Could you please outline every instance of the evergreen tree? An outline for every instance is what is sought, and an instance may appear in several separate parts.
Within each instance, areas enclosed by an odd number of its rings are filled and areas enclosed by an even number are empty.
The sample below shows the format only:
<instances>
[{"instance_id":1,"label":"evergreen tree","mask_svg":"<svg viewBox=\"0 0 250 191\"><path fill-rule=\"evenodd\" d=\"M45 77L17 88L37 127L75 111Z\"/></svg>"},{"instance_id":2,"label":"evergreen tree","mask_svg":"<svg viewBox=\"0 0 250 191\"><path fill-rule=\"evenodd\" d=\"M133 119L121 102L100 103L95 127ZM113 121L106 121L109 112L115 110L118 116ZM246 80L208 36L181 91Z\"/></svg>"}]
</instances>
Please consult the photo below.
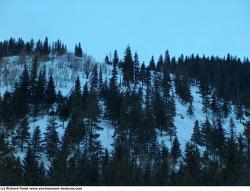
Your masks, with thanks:
<instances>
[{"instance_id":1,"label":"evergreen tree","mask_svg":"<svg viewBox=\"0 0 250 191\"><path fill-rule=\"evenodd\" d=\"M146 78L145 80L146 76L146 70L144 62L143 62L140 69L140 78L142 89L144 86L144 85Z\"/></svg>"},{"instance_id":2,"label":"evergreen tree","mask_svg":"<svg viewBox=\"0 0 250 191\"><path fill-rule=\"evenodd\" d=\"M68 142L66 142L69 148L70 149L72 150L79 147L80 142L82 141L85 135L86 131L84 123L82 119L82 118L75 114L73 114L70 118L67 126L65 130L64 138L63 139Z\"/></svg>"},{"instance_id":3,"label":"evergreen tree","mask_svg":"<svg viewBox=\"0 0 250 191\"><path fill-rule=\"evenodd\" d=\"M161 96L160 95L159 91L156 89L154 93L154 104L153 102L154 106L153 105L154 109L154 112L156 124L159 129L160 129L161 135L162 136L163 131L167 131L168 129L166 123L166 113L163 100Z\"/></svg>"},{"instance_id":4,"label":"evergreen tree","mask_svg":"<svg viewBox=\"0 0 250 191\"><path fill-rule=\"evenodd\" d=\"M202 130L202 144L203 142L208 152L210 151L211 147L211 127L212 129L210 121L209 122L208 117L203 125Z\"/></svg>"},{"instance_id":5,"label":"evergreen tree","mask_svg":"<svg viewBox=\"0 0 250 191\"><path fill-rule=\"evenodd\" d=\"M75 45L75 51L74 55L77 57L83 57L83 53L80 42L78 45Z\"/></svg>"},{"instance_id":6,"label":"evergreen tree","mask_svg":"<svg viewBox=\"0 0 250 191\"><path fill-rule=\"evenodd\" d=\"M198 120L196 120L195 123L193 131L191 140L196 144L202 146L202 136L201 131Z\"/></svg>"},{"instance_id":7,"label":"evergreen tree","mask_svg":"<svg viewBox=\"0 0 250 191\"><path fill-rule=\"evenodd\" d=\"M57 126L56 119L54 115L51 115L48 120L48 125L47 123L46 131L44 135L43 143L45 151L48 157L48 158L53 160L58 152L60 140L59 139L57 131L56 132Z\"/></svg>"},{"instance_id":8,"label":"evergreen tree","mask_svg":"<svg viewBox=\"0 0 250 191\"><path fill-rule=\"evenodd\" d=\"M166 64L164 64L163 67L163 77L161 85L163 90L164 98L165 101L167 101L167 99L168 99L170 95L171 85L171 77L170 79L169 69L168 69Z\"/></svg>"},{"instance_id":9,"label":"evergreen tree","mask_svg":"<svg viewBox=\"0 0 250 191\"><path fill-rule=\"evenodd\" d=\"M149 70L154 71L156 70L156 66L155 63L154 58L152 55L148 68Z\"/></svg>"},{"instance_id":10,"label":"evergreen tree","mask_svg":"<svg viewBox=\"0 0 250 191\"><path fill-rule=\"evenodd\" d=\"M236 139L234 130L235 126L233 121L231 118L229 126L230 130L230 134L226 144L225 159L225 165L224 174L226 183L232 184L234 179L235 180L236 180L239 170L239 152L238 154Z\"/></svg>"},{"instance_id":11,"label":"evergreen tree","mask_svg":"<svg viewBox=\"0 0 250 191\"><path fill-rule=\"evenodd\" d=\"M217 115L219 111L218 112L219 108L219 107L216 95L215 94L214 92L212 95L210 107L213 112L213 114Z\"/></svg>"},{"instance_id":12,"label":"evergreen tree","mask_svg":"<svg viewBox=\"0 0 250 191\"><path fill-rule=\"evenodd\" d=\"M46 102L48 107L50 107L55 103L56 99L56 92L54 82L52 75L49 78L49 79L46 89Z\"/></svg>"},{"instance_id":13,"label":"evergreen tree","mask_svg":"<svg viewBox=\"0 0 250 191\"><path fill-rule=\"evenodd\" d=\"M45 94L46 78L46 72L45 67L42 73L40 70L37 82L34 88L34 92L33 99L34 99L33 112L34 117L36 117L43 108L44 110L45 98Z\"/></svg>"},{"instance_id":14,"label":"evergreen tree","mask_svg":"<svg viewBox=\"0 0 250 191\"><path fill-rule=\"evenodd\" d=\"M20 149L23 151L25 144L28 144L29 142L30 136L29 129L29 125L27 116L25 116L23 120L21 122L16 131L15 140L14 140Z\"/></svg>"},{"instance_id":15,"label":"evergreen tree","mask_svg":"<svg viewBox=\"0 0 250 191\"><path fill-rule=\"evenodd\" d=\"M110 185L112 180L110 179L112 178L111 175L109 167L110 169L110 159L111 161L109 153L107 149L105 149L104 154L102 158L101 165L101 176L102 174L101 178L102 176L101 181L101 185Z\"/></svg>"},{"instance_id":16,"label":"evergreen tree","mask_svg":"<svg viewBox=\"0 0 250 191\"><path fill-rule=\"evenodd\" d=\"M38 185L39 174L38 163L37 159L32 149L30 147L27 151L27 152L23 161L24 177L24 181L25 185L29 186L33 186Z\"/></svg>"},{"instance_id":17,"label":"evergreen tree","mask_svg":"<svg viewBox=\"0 0 250 191\"><path fill-rule=\"evenodd\" d=\"M180 143L179 142L177 136L175 136L171 150L171 154L173 162L173 168L174 168L178 160L181 155Z\"/></svg>"},{"instance_id":18,"label":"evergreen tree","mask_svg":"<svg viewBox=\"0 0 250 191\"><path fill-rule=\"evenodd\" d=\"M46 37L44 41L43 48L43 55L47 55L46 56L50 54L50 47L48 41L48 37Z\"/></svg>"},{"instance_id":19,"label":"evergreen tree","mask_svg":"<svg viewBox=\"0 0 250 191\"><path fill-rule=\"evenodd\" d=\"M79 118L81 118L83 115L83 104L81 88L80 79L78 75L77 78L75 82L74 88L70 97L70 106L71 106L70 110L72 114L73 115L74 115ZM67 105L66 106L67 108Z\"/></svg>"},{"instance_id":20,"label":"evergreen tree","mask_svg":"<svg viewBox=\"0 0 250 191\"><path fill-rule=\"evenodd\" d=\"M236 104L234 108L235 112L236 119L240 121L240 124L241 122L244 118L244 113L243 108L241 104Z\"/></svg>"},{"instance_id":21,"label":"evergreen tree","mask_svg":"<svg viewBox=\"0 0 250 191\"><path fill-rule=\"evenodd\" d=\"M209 99L210 90L209 86L203 83L200 83L199 87L201 94L202 99L202 103L203 107L202 108L202 112L205 113L205 114L207 118L209 107L210 109L210 97Z\"/></svg>"},{"instance_id":22,"label":"evergreen tree","mask_svg":"<svg viewBox=\"0 0 250 191\"><path fill-rule=\"evenodd\" d=\"M112 62L113 68L116 68L116 70L119 65L119 59L118 54L116 49L114 52L114 54Z\"/></svg>"},{"instance_id":23,"label":"evergreen tree","mask_svg":"<svg viewBox=\"0 0 250 191\"><path fill-rule=\"evenodd\" d=\"M162 72L163 70L163 66L164 64L162 55L160 55L159 60L158 60L156 68L158 72Z\"/></svg>"},{"instance_id":24,"label":"evergreen tree","mask_svg":"<svg viewBox=\"0 0 250 191\"><path fill-rule=\"evenodd\" d=\"M99 130L103 129L97 125L98 119L98 117L100 113L100 109L98 103L97 97L94 95L90 95L87 97L86 104L85 112L86 122L86 129L85 133L86 137L84 141L85 141L86 148L89 154L92 155L94 152L96 155L100 147L100 143L98 139L99 136L98 131Z\"/></svg>"},{"instance_id":25,"label":"evergreen tree","mask_svg":"<svg viewBox=\"0 0 250 191\"><path fill-rule=\"evenodd\" d=\"M201 167L201 163L200 154L199 150L196 145L192 144L193 143L188 142L185 147L184 156L184 161L185 163L187 176L189 177L188 180L187 184L192 185L199 181L199 176Z\"/></svg>"},{"instance_id":26,"label":"evergreen tree","mask_svg":"<svg viewBox=\"0 0 250 191\"><path fill-rule=\"evenodd\" d=\"M18 115L18 116L23 117L28 113L29 109L28 103L30 94L30 86L29 88L30 83L30 79L27 67L28 66L24 65L24 69L22 74L20 78L19 84L17 86L15 90L14 98L15 108Z\"/></svg>"},{"instance_id":27,"label":"evergreen tree","mask_svg":"<svg viewBox=\"0 0 250 191\"><path fill-rule=\"evenodd\" d=\"M130 47L128 46L126 49L124 57L124 61L122 70L123 74L123 79L126 86L128 86L130 82L133 82L134 80L134 65L133 61L134 62L132 58L132 55Z\"/></svg>"},{"instance_id":28,"label":"evergreen tree","mask_svg":"<svg viewBox=\"0 0 250 191\"><path fill-rule=\"evenodd\" d=\"M140 65L139 58L137 53L135 53L134 58L134 78L136 85L138 83L140 75Z\"/></svg>"},{"instance_id":29,"label":"evergreen tree","mask_svg":"<svg viewBox=\"0 0 250 191\"><path fill-rule=\"evenodd\" d=\"M34 131L31 141L31 147L34 153L38 158L39 156L43 150L42 146L41 133L39 126L37 126Z\"/></svg>"}]
</instances>

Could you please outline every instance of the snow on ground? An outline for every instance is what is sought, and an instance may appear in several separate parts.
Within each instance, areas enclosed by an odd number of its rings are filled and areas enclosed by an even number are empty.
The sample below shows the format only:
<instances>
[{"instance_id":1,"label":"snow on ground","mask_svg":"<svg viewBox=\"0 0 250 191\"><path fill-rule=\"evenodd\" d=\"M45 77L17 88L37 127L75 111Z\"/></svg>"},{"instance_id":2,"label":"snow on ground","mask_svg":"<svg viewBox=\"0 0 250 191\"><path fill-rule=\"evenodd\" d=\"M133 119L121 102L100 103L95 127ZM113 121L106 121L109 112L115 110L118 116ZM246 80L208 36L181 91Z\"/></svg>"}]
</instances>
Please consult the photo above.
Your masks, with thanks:
<instances>
[{"instance_id":1,"label":"snow on ground","mask_svg":"<svg viewBox=\"0 0 250 191\"><path fill-rule=\"evenodd\" d=\"M69 94L73 87L77 76L79 76L82 87L88 82L90 77L87 80L84 66L87 62L87 58L80 59L70 55L64 55L66 56L52 57L50 59L39 62L39 70L43 70L45 68L48 76L52 74L58 92L60 90L64 96L69 95ZM191 118L187 116L187 105L183 105L177 98L175 99L176 105L176 110L175 125L177 129L177 134L182 150L184 147L186 142L190 140L194 124L197 119L201 125L205 120L205 116L202 111L202 105L198 87L192 85L191 90L193 98L194 114ZM0 64L0 94L3 95L7 90L12 91L14 84L18 81L19 77L23 70L24 65L20 63L23 58L14 56L10 57L4 58L4 64ZM115 131L110 122L101 118L100 122L97 124L104 129L99 131L100 135L99 139L104 147L111 151L113 140L112 136ZM35 119L30 119L30 132L32 136L35 127L39 126L43 135L46 130L46 127L48 123L48 115L46 115ZM109 80L112 74L112 66L98 63L98 71L101 67L103 74L103 81ZM243 131L243 125L236 119L233 112L224 122L223 126L228 132L229 121L231 117L234 119L237 134L238 133ZM163 133L162 137L157 130L157 139L161 144L162 140L169 149L171 146L170 138ZM57 131L61 139L64 133L63 124L61 120L57 119L56 121L58 125ZM26 57L25 61L29 69L31 69L32 57ZM121 71L118 71L118 83L119 85L122 79ZM20 158L23 158L23 153L18 151ZM209 119L212 123L213 116L209 115ZM66 121L64 127L68 126ZM102 109L103 111L103 103L101 103Z\"/></svg>"},{"instance_id":2,"label":"snow on ground","mask_svg":"<svg viewBox=\"0 0 250 191\"><path fill-rule=\"evenodd\" d=\"M114 133L114 129L112 125L109 121L105 120L102 120L98 125L98 126L103 128L104 129L99 131L100 135L99 140L101 141L102 145L103 148L107 148L110 152L112 149L113 138L112 137Z\"/></svg>"}]
</instances>

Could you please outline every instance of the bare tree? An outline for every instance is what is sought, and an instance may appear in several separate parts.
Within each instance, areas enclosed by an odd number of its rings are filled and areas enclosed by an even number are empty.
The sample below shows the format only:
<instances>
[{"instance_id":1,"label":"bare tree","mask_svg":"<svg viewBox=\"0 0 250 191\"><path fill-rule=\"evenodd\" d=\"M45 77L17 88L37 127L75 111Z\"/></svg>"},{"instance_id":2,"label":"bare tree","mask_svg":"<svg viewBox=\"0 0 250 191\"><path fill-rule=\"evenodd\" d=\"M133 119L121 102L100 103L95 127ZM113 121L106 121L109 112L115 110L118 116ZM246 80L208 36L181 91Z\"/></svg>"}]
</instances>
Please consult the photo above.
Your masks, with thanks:
<instances>
[{"instance_id":1,"label":"bare tree","mask_svg":"<svg viewBox=\"0 0 250 191\"><path fill-rule=\"evenodd\" d=\"M93 58L90 56L86 56L85 61L83 65L83 69L84 73L85 74L87 79L89 78L89 75L92 69L94 62Z\"/></svg>"}]
</instances>

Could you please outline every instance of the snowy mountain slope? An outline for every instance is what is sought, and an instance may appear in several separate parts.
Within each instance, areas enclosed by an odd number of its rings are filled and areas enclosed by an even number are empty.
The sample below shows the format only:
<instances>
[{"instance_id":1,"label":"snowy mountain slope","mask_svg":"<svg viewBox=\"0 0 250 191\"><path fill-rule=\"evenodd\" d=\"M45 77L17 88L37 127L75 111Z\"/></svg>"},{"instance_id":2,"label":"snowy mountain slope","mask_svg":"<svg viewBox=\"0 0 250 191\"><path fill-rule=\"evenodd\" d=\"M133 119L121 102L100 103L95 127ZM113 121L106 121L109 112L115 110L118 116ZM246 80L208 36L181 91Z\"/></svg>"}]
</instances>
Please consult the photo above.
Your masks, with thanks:
<instances>
[{"instance_id":1,"label":"snowy mountain slope","mask_svg":"<svg viewBox=\"0 0 250 191\"><path fill-rule=\"evenodd\" d=\"M48 75L52 75L54 79L57 90L63 94L68 96L74 85L75 79L79 76L82 86L90 80L85 71L90 58L86 56L83 59L77 58L69 54L61 57L51 57L47 60L39 62L39 70L46 69ZM177 135L182 149L184 148L185 144L191 137L195 121L198 120L202 124L206 118L202 111L201 97L199 93L198 87L192 85L191 90L193 98L194 114L193 118L186 115L188 106L181 103L178 98L175 98L176 108L175 127L176 125ZM22 72L24 65L20 63L20 57L9 57L4 59L4 64L0 64L0 69L1 73L0 78L0 92L2 96L6 90L11 91L15 83ZM106 120L101 117L98 125L104 129L99 131L100 136L99 138L104 148L112 151L112 146L113 140L112 136L114 132L114 128L109 121ZM48 115L38 117L34 122L33 118L29 118L30 126L30 133L32 134L36 126L40 127L42 134L45 132L48 121ZM223 126L227 132L230 118L233 118L236 128L237 133L243 132L243 126L235 117L233 111L228 118L224 120ZM103 73L103 80L109 80L111 76L112 66L98 63L99 68L101 68ZM161 137L159 131L157 139L158 139L159 143L163 142L167 147L171 147L170 137L164 134ZM58 131L60 138L62 138L64 131L62 120L57 119ZM25 61L29 69L31 68L32 59L26 56ZM121 71L118 71L118 83L122 80ZM20 152L17 152L20 158L23 158L24 153ZM211 122L213 121L213 116L209 115L208 117ZM64 128L67 124L67 120L64 125ZM99 106L103 106L101 102Z\"/></svg>"}]
</instances>

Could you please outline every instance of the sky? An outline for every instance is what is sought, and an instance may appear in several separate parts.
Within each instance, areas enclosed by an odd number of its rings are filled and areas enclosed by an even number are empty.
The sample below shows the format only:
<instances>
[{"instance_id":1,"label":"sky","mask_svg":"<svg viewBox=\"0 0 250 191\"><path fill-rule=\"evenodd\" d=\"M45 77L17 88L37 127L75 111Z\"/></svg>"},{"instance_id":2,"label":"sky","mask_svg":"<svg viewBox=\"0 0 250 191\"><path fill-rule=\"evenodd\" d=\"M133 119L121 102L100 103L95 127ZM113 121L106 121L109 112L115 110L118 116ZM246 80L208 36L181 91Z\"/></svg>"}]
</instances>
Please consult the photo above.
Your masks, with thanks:
<instances>
[{"instance_id":1,"label":"sky","mask_svg":"<svg viewBox=\"0 0 250 191\"><path fill-rule=\"evenodd\" d=\"M0 0L0 40L9 39L11 36L16 38L21 37L25 40L45 38L47 35L50 41L54 41L59 38L67 45L69 50L73 51L76 43L80 42L85 52L91 55L98 61L103 61L105 56L117 49L120 57L123 57L125 48L129 45L133 51L138 53L141 61L148 61L153 54L156 59L167 50L174 56L195 54L216 55L223 56L228 53L242 57L250 57L250 0L44 0L40 1L30 0Z\"/></svg>"}]
</instances>

